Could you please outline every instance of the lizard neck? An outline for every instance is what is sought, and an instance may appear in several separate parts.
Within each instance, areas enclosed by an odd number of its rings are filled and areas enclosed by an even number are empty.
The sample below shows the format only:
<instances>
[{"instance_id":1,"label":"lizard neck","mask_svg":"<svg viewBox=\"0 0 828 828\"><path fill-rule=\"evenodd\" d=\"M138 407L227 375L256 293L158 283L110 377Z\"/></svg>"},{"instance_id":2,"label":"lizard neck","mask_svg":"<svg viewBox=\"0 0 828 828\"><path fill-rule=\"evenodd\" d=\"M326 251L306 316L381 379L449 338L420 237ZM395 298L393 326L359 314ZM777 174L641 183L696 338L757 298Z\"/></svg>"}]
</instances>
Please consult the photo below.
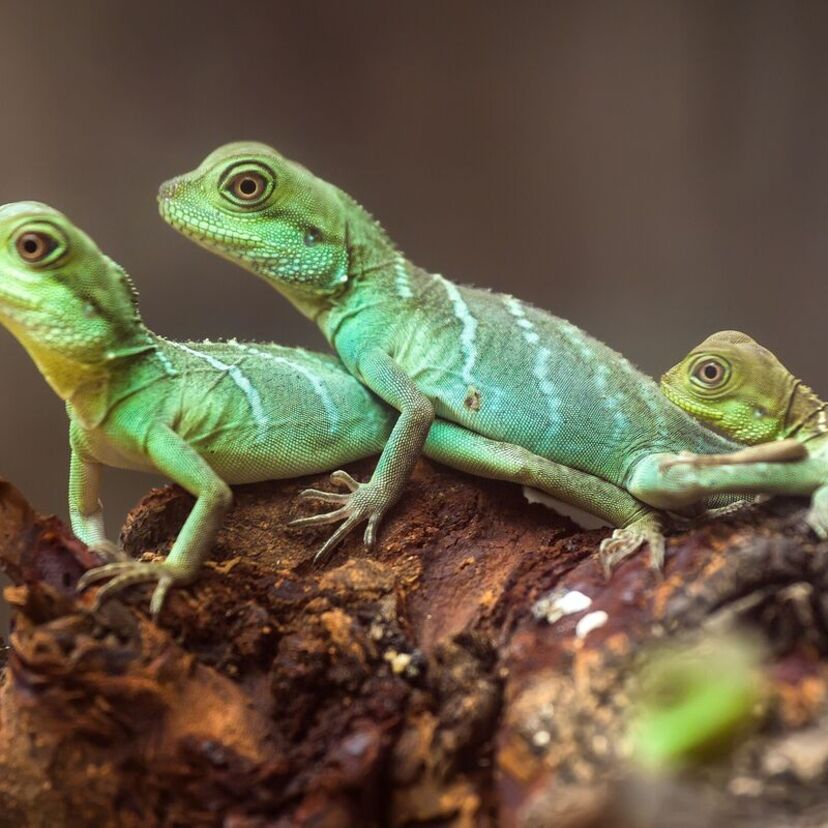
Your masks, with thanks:
<instances>
[{"instance_id":1,"label":"lizard neck","mask_svg":"<svg viewBox=\"0 0 828 828\"><path fill-rule=\"evenodd\" d=\"M348 264L347 279L341 287L323 298L315 296L309 312L304 310L306 314L316 321L329 342L333 342L336 332L345 319L354 316L370 306L387 301L393 288L394 279L408 284L412 268L379 223L348 195L342 192L347 218L345 225L345 242ZM291 299L302 310L301 297ZM410 298L414 293L406 286L406 296Z\"/></svg>"},{"instance_id":2,"label":"lizard neck","mask_svg":"<svg viewBox=\"0 0 828 828\"><path fill-rule=\"evenodd\" d=\"M342 193L345 199L348 218L345 227L348 262L348 284L362 281L379 271L392 268L399 262L406 260L378 221L346 194Z\"/></svg>"},{"instance_id":3,"label":"lizard neck","mask_svg":"<svg viewBox=\"0 0 828 828\"><path fill-rule=\"evenodd\" d=\"M70 415L85 428L94 428L102 422L112 405L112 390L114 386L123 384L123 378L128 375L136 358L154 352L157 347L155 338L140 322L117 341L99 344L96 348L86 350L82 358L68 356L60 348L22 334L19 338L49 385L66 404Z\"/></svg>"},{"instance_id":4,"label":"lizard neck","mask_svg":"<svg viewBox=\"0 0 828 828\"><path fill-rule=\"evenodd\" d=\"M21 337L21 341L40 372L49 385L61 399L68 402L92 388L101 384L107 378L104 366L75 360L37 342L30 342Z\"/></svg>"},{"instance_id":5,"label":"lizard neck","mask_svg":"<svg viewBox=\"0 0 828 828\"><path fill-rule=\"evenodd\" d=\"M90 350L85 350L82 357L69 355L59 336L51 338L40 335L40 331L18 323L14 320L6 319L4 323L25 349L48 384L62 400L68 401L84 389L96 384L106 377L106 348L100 345Z\"/></svg>"},{"instance_id":6,"label":"lizard neck","mask_svg":"<svg viewBox=\"0 0 828 828\"><path fill-rule=\"evenodd\" d=\"M828 433L828 403L824 402L808 387L796 379L789 398L789 403L783 426L783 437L794 437L803 442L816 436Z\"/></svg>"}]
</instances>

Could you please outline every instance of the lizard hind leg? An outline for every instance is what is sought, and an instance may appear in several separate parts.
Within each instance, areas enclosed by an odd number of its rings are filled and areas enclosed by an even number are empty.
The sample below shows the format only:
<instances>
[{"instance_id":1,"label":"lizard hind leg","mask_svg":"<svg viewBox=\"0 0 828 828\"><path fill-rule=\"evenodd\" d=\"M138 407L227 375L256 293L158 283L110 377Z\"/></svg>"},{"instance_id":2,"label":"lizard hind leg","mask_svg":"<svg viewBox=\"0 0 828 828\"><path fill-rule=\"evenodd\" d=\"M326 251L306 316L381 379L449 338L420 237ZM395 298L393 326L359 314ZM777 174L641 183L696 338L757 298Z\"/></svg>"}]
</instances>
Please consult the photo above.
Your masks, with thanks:
<instances>
[{"instance_id":1,"label":"lizard hind leg","mask_svg":"<svg viewBox=\"0 0 828 828\"><path fill-rule=\"evenodd\" d=\"M495 479L507 480L529 486L604 519L612 525L620 527L599 547L599 558L607 575L615 565L633 554L644 545L649 545L651 567L660 571L664 558L663 515L624 489L607 481L536 455L520 446L492 440L448 422L439 420L433 425L424 452L432 458L467 472Z\"/></svg>"}]
</instances>

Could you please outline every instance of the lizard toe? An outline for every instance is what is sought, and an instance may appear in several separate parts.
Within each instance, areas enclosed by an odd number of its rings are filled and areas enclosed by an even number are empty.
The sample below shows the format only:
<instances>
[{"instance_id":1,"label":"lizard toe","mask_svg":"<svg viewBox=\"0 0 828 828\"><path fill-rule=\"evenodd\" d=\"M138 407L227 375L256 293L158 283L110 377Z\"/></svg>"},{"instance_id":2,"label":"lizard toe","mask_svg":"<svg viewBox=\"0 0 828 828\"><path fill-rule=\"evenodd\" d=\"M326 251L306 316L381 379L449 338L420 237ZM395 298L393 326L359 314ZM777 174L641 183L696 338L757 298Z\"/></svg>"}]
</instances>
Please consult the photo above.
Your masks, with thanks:
<instances>
[{"instance_id":1,"label":"lizard toe","mask_svg":"<svg viewBox=\"0 0 828 828\"><path fill-rule=\"evenodd\" d=\"M616 566L634 554L645 544L650 548L650 567L656 572L661 573L665 555L665 543L660 518L654 514L647 514L628 526L616 529L610 537L603 540L599 548L599 559L606 577L610 577Z\"/></svg>"},{"instance_id":2,"label":"lizard toe","mask_svg":"<svg viewBox=\"0 0 828 828\"><path fill-rule=\"evenodd\" d=\"M82 591L91 585L107 578L112 579L99 589L92 605L92 610L97 611L104 602L116 594L134 585L156 581L158 584L151 599L150 610L154 619L158 617L169 589L175 585L189 582L192 578L188 574L177 569L165 562L128 561L108 564L90 570L79 580L78 591Z\"/></svg>"},{"instance_id":3,"label":"lizard toe","mask_svg":"<svg viewBox=\"0 0 828 828\"><path fill-rule=\"evenodd\" d=\"M130 556L116 543L108 540L102 540L90 545L88 548L105 561L109 563L120 562L127 562L132 560Z\"/></svg>"}]
</instances>

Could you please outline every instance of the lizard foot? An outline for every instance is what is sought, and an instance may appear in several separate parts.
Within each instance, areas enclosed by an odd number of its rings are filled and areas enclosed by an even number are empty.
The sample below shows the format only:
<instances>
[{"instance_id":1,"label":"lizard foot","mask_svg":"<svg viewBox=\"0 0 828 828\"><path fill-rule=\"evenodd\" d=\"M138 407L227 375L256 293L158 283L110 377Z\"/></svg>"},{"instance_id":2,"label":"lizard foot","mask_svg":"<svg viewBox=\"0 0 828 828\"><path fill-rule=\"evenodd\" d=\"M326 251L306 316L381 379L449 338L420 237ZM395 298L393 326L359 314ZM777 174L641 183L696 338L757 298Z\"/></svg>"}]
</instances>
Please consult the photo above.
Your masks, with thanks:
<instances>
[{"instance_id":1,"label":"lizard foot","mask_svg":"<svg viewBox=\"0 0 828 828\"><path fill-rule=\"evenodd\" d=\"M157 585L153 593L150 604L150 613L155 620L160 613L168 591L173 585L187 583L193 578L177 570L165 562L145 562L132 560L111 563L89 570L80 578L77 588L79 593L96 582L109 578L113 578L98 591L92 606L92 611L97 611L104 602L116 593L136 584L157 581Z\"/></svg>"},{"instance_id":2,"label":"lizard foot","mask_svg":"<svg viewBox=\"0 0 828 828\"><path fill-rule=\"evenodd\" d=\"M88 548L105 561L109 563L118 562L127 562L133 560L117 543L107 540L103 540L89 545Z\"/></svg>"},{"instance_id":3,"label":"lizard foot","mask_svg":"<svg viewBox=\"0 0 828 828\"><path fill-rule=\"evenodd\" d=\"M292 527L309 527L329 524L339 521L344 521L318 551L314 557L314 562L318 563L325 560L355 526L367 519L367 526L364 535L364 543L369 549L375 542L378 525L393 501L389 499L388 492L373 482L360 483L343 470L332 472L330 478L332 483L347 488L348 493L339 493L310 489L299 492L300 499L327 503L338 504L339 508L323 514L293 520L288 525Z\"/></svg>"},{"instance_id":4,"label":"lizard foot","mask_svg":"<svg viewBox=\"0 0 828 828\"><path fill-rule=\"evenodd\" d=\"M599 558L606 577L610 577L615 566L633 554L646 543L650 549L650 567L655 571L661 573L665 555L665 545L661 520L657 515L652 513L643 516L628 526L616 529L611 536L602 541L599 548Z\"/></svg>"}]
</instances>

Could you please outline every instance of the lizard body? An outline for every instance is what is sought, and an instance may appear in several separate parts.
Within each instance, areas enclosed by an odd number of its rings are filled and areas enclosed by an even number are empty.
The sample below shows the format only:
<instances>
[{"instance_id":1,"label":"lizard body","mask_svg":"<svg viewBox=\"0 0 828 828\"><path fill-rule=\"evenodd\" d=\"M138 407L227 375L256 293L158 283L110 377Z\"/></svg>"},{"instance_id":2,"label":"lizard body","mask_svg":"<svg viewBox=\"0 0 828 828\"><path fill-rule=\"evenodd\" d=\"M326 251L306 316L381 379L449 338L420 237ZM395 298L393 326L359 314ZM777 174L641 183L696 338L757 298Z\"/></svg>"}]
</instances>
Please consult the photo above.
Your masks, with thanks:
<instances>
[{"instance_id":1,"label":"lizard body","mask_svg":"<svg viewBox=\"0 0 828 828\"><path fill-rule=\"evenodd\" d=\"M654 454L690 450L701 453L731 452L737 445L705 428L663 397L656 384L620 355L571 324L510 296L459 285L415 266L402 255L376 221L349 196L263 144L243 143L219 148L194 171L163 184L158 197L162 216L175 228L199 244L247 268L281 291L302 313L315 320L350 372L400 413L371 481L360 486L336 512L307 519L315 523L344 521L319 553L326 553L355 525L367 519L366 543L373 542L377 524L401 492L435 415L469 430L610 483L620 504L631 493L654 508L644 515L613 506L619 530L605 548L618 560L649 540L653 564L660 565L662 544L656 509L663 505L658 478L646 464ZM566 487L556 494L567 499Z\"/></svg>"},{"instance_id":2,"label":"lizard body","mask_svg":"<svg viewBox=\"0 0 828 828\"><path fill-rule=\"evenodd\" d=\"M240 342L173 342L148 331L140 316L134 289L125 271L100 251L91 239L58 211L33 201L0 206L0 322L22 343L49 384L65 402L70 424L69 510L73 529L79 538L112 561L84 576L81 587L110 576L114 578L98 593L97 601L135 582L158 581L150 607L157 615L170 585L192 581L208 554L232 496L228 485L311 474L380 452L393 431L393 412L347 372L336 357L276 345ZM646 512L633 497L598 478L556 464L520 448L489 439L444 420L436 420L427 436L425 454L469 473L517 482L551 493L565 491L572 504L613 518ZM103 465L162 473L196 496L195 504L164 563L130 561L106 538L99 495L100 472ZM340 505L348 495L308 490L306 497ZM336 479L352 489L357 484L343 471Z\"/></svg>"}]
</instances>

